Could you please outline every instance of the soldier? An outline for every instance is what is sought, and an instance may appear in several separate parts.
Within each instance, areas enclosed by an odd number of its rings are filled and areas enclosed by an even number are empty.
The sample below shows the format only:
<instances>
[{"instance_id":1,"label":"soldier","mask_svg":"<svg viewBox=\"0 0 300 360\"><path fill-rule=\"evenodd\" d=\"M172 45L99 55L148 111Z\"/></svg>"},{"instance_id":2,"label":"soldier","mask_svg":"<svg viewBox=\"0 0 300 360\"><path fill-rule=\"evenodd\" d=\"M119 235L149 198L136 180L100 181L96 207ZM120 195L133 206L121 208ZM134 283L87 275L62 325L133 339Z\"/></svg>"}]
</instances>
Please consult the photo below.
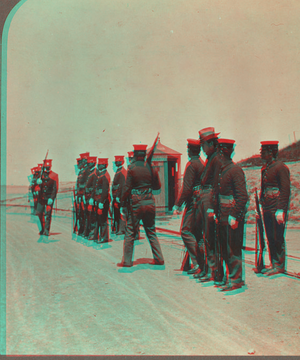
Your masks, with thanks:
<instances>
[{"instance_id":1,"label":"soldier","mask_svg":"<svg viewBox=\"0 0 300 360\"><path fill-rule=\"evenodd\" d=\"M79 226L78 231L78 235L82 235L84 233L86 217L86 207L84 203L83 202L83 197L85 193L85 189L89 174L89 168L87 164L87 160L89 157L89 152L84 153L80 154L80 159L78 162L79 167L79 171L76 183L75 196L75 201L78 220Z\"/></svg>"},{"instance_id":2,"label":"soldier","mask_svg":"<svg viewBox=\"0 0 300 360\"><path fill-rule=\"evenodd\" d=\"M32 214L36 215L37 204L38 202L37 179L40 177L41 169L39 166L31 169L32 176L31 183L29 189L31 191L33 200L33 209Z\"/></svg>"},{"instance_id":3,"label":"soldier","mask_svg":"<svg viewBox=\"0 0 300 360\"><path fill-rule=\"evenodd\" d=\"M126 177L126 171L123 166L124 162L124 156L115 156L115 164L117 168L112 185L112 191L113 203L112 205L114 217L114 228L116 232L116 235L121 235L125 234L125 222L122 218L120 214L120 204L121 198L125 183Z\"/></svg>"},{"instance_id":4,"label":"soldier","mask_svg":"<svg viewBox=\"0 0 300 360\"><path fill-rule=\"evenodd\" d=\"M85 229L84 233L84 237L90 239L88 240L93 240L94 231L93 233L93 231L96 225L96 220L95 215L93 210L93 206L89 204L89 200L91 199L94 189L95 180L97 177L96 167L97 157L95 156L89 156L88 161L87 159L88 171L88 176L85 187L83 199L83 202L85 206L86 216Z\"/></svg>"},{"instance_id":5,"label":"soldier","mask_svg":"<svg viewBox=\"0 0 300 360\"><path fill-rule=\"evenodd\" d=\"M232 161L231 157L235 141L228 139L218 139L222 165L219 170L218 183L218 208L217 215L219 226L219 234L222 254L228 271L228 278L225 284L224 283L220 291L229 291L240 288L244 285L242 273L242 251L246 206L248 199L245 177L243 170Z\"/></svg>"},{"instance_id":6,"label":"soldier","mask_svg":"<svg viewBox=\"0 0 300 360\"><path fill-rule=\"evenodd\" d=\"M173 213L178 214L183 203L185 203L185 209L182 217L181 230L181 236L193 264L193 268L187 271L188 274L197 274L202 271L205 275L203 240L201 218L199 220L200 211L198 211L199 206L200 186L200 178L204 168L203 160L199 157L200 149L200 140L187 139L187 148L189 160L186 166L183 181L183 186L179 198L177 199L173 208Z\"/></svg>"},{"instance_id":7,"label":"soldier","mask_svg":"<svg viewBox=\"0 0 300 360\"><path fill-rule=\"evenodd\" d=\"M37 212L41 225L41 230L39 234L49 236L52 212L54 201L56 197L58 189L58 177L56 173L51 172L52 160L44 160L42 173L41 174L41 178L37 179L38 188L36 188L39 194L38 197Z\"/></svg>"},{"instance_id":8,"label":"soldier","mask_svg":"<svg viewBox=\"0 0 300 360\"><path fill-rule=\"evenodd\" d=\"M219 133L215 133L214 127L208 127L199 131L199 135L202 148L207 157L204 170L201 176L201 184L200 201L199 201L202 219L202 226L205 236L205 245L207 265L206 275L201 274L195 274L194 277L199 278L201 282L214 281L216 268L215 239L216 223L215 225L214 215L216 212L216 202L214 196L213 186L216 180L221 164L217 151L218 147L218 137Z\"/></svg>"},{"instance_id":9,"label":"soldier","mask_svg":"<svg viewBox=\"0 0 300 360\"><path fill-rule=\"evenodd\" d=\"M127 225L124 242L124 253L122 262L117 264L118 266L125 267L131 267L132 265L133 248L139 221L142 220L147 237L150 243L154 259L153 264L156 265L163 265L164 261L160 245L156 236L155 223L155 202L152 190L157 181L157 178L158 174L153 172L151 165L147 162L145 162L146 151L147 145L134 145L134 154L136 161L130 165L127 172L127 176L124 191L121 202L121 211L123 214L123 208L129 196L131 196L131 216L128 217Z\"/></svg>"},{"instance_id":10,"label":"soldier","mask_svg":"<svg viewBox=\"0 0 300 360\"><path fill-rule=\"evenodd\" d=\"M261 187L260 200L263 210L263 217L268 241L271 264L271 268L262 270L263 273L269 276L285 272L285 243L284 234L290 195L290 175L289 168L282 162L277 159L278 153L278 141L261 141L261 157L265 163L261 170Z\"/></svg>"},{"instance_id":11,"label":"soldier","mask_svg":"<svg viewBox=\"0 0 300 360\"><path fill-rule=\"evenodd\" d=\"M94 178L94 185L93 190L92 197L89 201L89 204L94 207L94 211L96 219L96 224L93 236L93 240L98 243L105 243L109 241L109 229L107 220L110 202L109 187L110 189L110 176L108 172L107 173L108 159L106 158L99 158L98 161L97 172L96 170L97 177ZM100 240L99 237L99 227L100 229Z\"/></svg>"}]
</instances>

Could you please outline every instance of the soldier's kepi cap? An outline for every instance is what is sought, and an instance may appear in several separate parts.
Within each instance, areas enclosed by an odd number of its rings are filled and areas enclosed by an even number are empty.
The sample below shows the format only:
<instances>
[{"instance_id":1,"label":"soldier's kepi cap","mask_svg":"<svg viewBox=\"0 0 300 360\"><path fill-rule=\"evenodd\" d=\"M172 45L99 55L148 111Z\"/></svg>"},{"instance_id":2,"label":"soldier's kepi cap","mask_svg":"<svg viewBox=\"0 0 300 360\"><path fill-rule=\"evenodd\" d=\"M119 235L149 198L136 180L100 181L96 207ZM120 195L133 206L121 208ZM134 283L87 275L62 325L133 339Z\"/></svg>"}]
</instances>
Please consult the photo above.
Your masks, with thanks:
<instances>
[{"instance_id":1,"label":"soldier's kepi cap","mask_svg":"<svg viewBox=\"0 0 300 360\"><path fill-rule=\"evenodd\" d=\"M43 165L44 164L38 164L39 169L41 169Z\"/></svg>"},{"instance_id":2,"label":"soldier's kepi cap","mask_svg":"<svg viewBox=\"0 0 300 360\"><path fill-rule=\"evenodd\" d=\"M44 167L51 167L52 165L52 159L45 159L43 162Z\"/></svg>"},{"instance_id":3,"label":"soldier's kepi cap","mask_svg":"<svg viewBox=\"0 0 300 360\"><path fill-rule=\"evenodd\" d=\"M206 141L208 141L213 139L217 139L220 133L215 133L215 131L214 127L208 127L199 131L199 136L201 144L202 143Z\"/></svg>"},{"instance_id":4,"label":"soldier's kepi cap","mask_svg":"<svg viewBox=\"0 0 300 360\"><path fill-rule=\"evenodd\" d=\"M98 165L108 165L108 158L98 158Z\"/></svg>"},{"instance_id":5,"label":"soldier's kepi cap","mask_svg":"<svg viewBox=\"0 0 300 360\"><path fill-rule=\"evenodd\" d=\"M128 152L128 158L130 158L134 156L134 152L133 151L129 151L131 152Z\"/></svg>"},{"instance_id":6,"label":"soldier's kepi cap","mask_svg":"<svg viewBox=\"0 0 300 360\"><path fill-rule=\"evenodd\" d=\"M90 156L87 158L87 162L89 163L93 163L96 164L97 160L97 156Z\"/></svg>"},{"instance_id":7,"label":"soldier's kepi cap","mask_svg":"<svg viewBox=\"0 0 300 360\"><path fill-rule=\"evenodd\" d=\"M195 147L200 146L200 140L198 139L187 139L188 146L193 146Z\"/></svg>"},{"instance_id":8,"label":"soldier's kepi cap","mask_svg":"<svg viewBox=\"0 0 300 360\"><path fill-rule=\"evenodd\" d=\"M83 159L88 159L90 154L91 153L88 152L80 154L80 158Z\"/></svg>"},{"instance_id":9,"label":"soldier's kepi cap","mask_svg":"<svg viewBox=\"0 0 300 360\"><path fill-rule=\"evenodd\" d=\"M261 149L274 149L278 148L279 141L261 141Z\"/></svg>"},{"instance_id":10,"label":"soldier's kepi cap","mask_svg":"<svg viewBox=\"0 0 300 360\"><path fill-rule=\"evenodd\" d=\"M235 140L222 138L219 138L218 141L219 147L233 148L233 146L235 142Z\"/></svg>"},{"instance_id":11,"label":"soldier's kepi cap","mask_svg":"<svg viewBox=\"0 0 300 360\"><path fill-rule=\"evenodd\" d=\"M123 162L124 160L124 156L115 156L115 162Z\"/></svg>"},{"instance_id":12,"label":"soldier's kepi cap","mask_svg":"<svg viewBox=\"0 0 300 360\"><path fill-rule=\"evenodd\" d=\"M134 149L134 151L145 151L146 153L147 145L137 144L138 145L133 145Z\"/></svg>"},{"instance_id":13,"label":"soldier's kepi cap","mask_svg":"<svg viewBox=\"0 0 300 360\"><path fill-rule=\"evenodd\" d=\"M34 174L34 173L39 171L39 168L38 167L35 167L31 168L31 173Z\"/></svg>"}]
</instances>

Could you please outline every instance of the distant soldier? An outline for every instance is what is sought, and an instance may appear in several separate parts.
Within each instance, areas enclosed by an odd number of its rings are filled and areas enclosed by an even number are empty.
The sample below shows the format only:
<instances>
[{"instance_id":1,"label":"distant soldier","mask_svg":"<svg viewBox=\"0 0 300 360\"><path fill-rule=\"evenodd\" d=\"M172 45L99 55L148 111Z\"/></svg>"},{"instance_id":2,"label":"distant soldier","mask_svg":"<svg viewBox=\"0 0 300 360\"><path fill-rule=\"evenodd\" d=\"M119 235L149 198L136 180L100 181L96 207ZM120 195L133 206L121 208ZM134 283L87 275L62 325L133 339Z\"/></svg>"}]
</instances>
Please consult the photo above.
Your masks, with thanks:
<instances>
[{"instance_id":1,"label":"distant soldier","mask_svg":"<svg viewBox=\"0 0 300 360\"><path fill-rule=\"evenodd\" d=\"M215 245L216 225L214 215L216 212L216 203L214 195L214 187L213 187L215 180L218 175L221 164L218 153L218 137L219 133L215 133L214 127L208 127L199 131L199 135L202 147L203 150L207 157L204 170L201 177L200 207L202 215L202 226L205 236L205 245L207 260L207 273L203 277L202 273L194 275L195 278L200 278L200 282L215 281L216 262Z\"/></svg>"},{"instance_id":2,"label":"distant soldier","mask_svg":"<svg viewBox=\"0 0 300 360\"><path fill-rule=\"evenodd\" d=\"M75 194L75 201L79 227L78 228L78 235L82 235L84 233L86 217L86 206L83 201L83 198L85 194L85 189L89 174L90 174L90 170L88 166L87 161L89 157L89 152L80 154L80 160L78 161L79 171L76 183Z\"/></svg>"},{"instance_id":3,"label":"distant soldier","mask_svg":"<svg viewBox=\"0 0 300 360\"><path fill-rule=\"evenodd\" d=\"M95 215L93 210L93 206L89 204L89 202L92 196L94 189L95 180L97 177L96 167L97 157L95 156L89 156L87 162L89 170L88 174L88 178L86 183L84 192L83 201L85 206L86 214L86 219L84 237L90 239L88 240L92 240L93 238L94 233L94 229L96 225L96 220Z\"/></svg>"},{"instance_id":4,"label":"distant soldier","mask_svg":"<svg viewBox=\"0 0 300 360\"><path fill-rule=\"evenodd\" d=\"M126 178L126 171L123 166L124 162L124 156L115 156L115 165L117 169L113 180L112 187L112 192L113 202L112 200L113 210L114 226L116 233L116 235L120 235L125 234L125 222L122 218L120 212L120 204L122 193L124 189Z\"/></svg>"},{"instance_id":5,"label":"distant soldier","mask_svg":"<svg viewBox=\"0 0 300 360\"><path fill-rule=\"evenodd\" d=\"M173 213L179 213L182 205L185 204L185 209L182 217L181 230L181 236L193 264L193 268L187 271L188 274L196 274L203 271L203 276L205 273L203 239L201 218L201 214L199 208L200 191L201 187L200 178L204 168L203 162L199 155L200 153L200 140L187 139L187 148L189 160L186 166L183 180L183 184L180 196L178 198L173 208Z\"/></svg>"},{"instance_id":6,"label":"distant soldier","mask_svg":"<svg viewBox=\"0 0 300 360\"><path fill-rule=\"evenodd\" d=\"M37 205L38 201L37 180L40 176L41 170L42 169L38 166L31 169L32 176L31 180L30 189L29 187L31 194L32 192L33 206L33 214L36 214Z\"/></svg>"},{"instance_id":7,"label":"distant soldier","mask_svg":"<svg viewBox=\"0 0 300 360\"><path fill-rule=\"evenodd\" d=\"M260 200L263 210L263 217L268 241L271 264L271 268L262 270L262 272L269 276L285 272L285 259L286 255L284 234L290 197L290 175L289 168L282 162L277 159L278 153L278 141L261 141L261 158L265 161L265 165L261 168L261 189Z\"/></svg>"},{"instance_id":8,"label":"distant soldier","mask_svg":"<svg viewBox=\"0 0 300 360\"><path fill-rule=\"evenodd\" d=\"M41 228L40 235L44 235L49 236L51 222L51 218L54 201L56 197L58 189L58 175L51 171L52 164L52 160L46 159L48 160L44 160L41 176L37 181L38 187L35 189L39 192L38 198L37 211L36 211L39 218L41 224Z\"/></svg>"},{"instance_id":9,"label":"distant soldier","mask_svg":"<svg viewBox=\"0 0 300 360\"><path fill-rule=\"evenodd\" d=\"M105 243L109 241L108 213L109 209L110 201L110 176L107 170L108 162L108 158L99 158L96 173L97 176L94 179L94 183L92 197L89 201L89 205L93 206L93 210L96 218L96 222L92 239L98 243ZM100 237L99 234L99 229L100 231Z\"/></svg>"},{"instance_id":10,"label":"distant soldier","mask_svg":"<svg viewBox=\"0 0 300 360\"><path fill-rule=\"evenodd\" d=\"M248 199L245 177L242 168L234 163L231 158L235 141L230 139L218 139L222 165L219 171L218 182L218 208L217 215L220 228L219 233L221 248L221 253L226 265L228 269L228 278L221 290L224 291L229 291L240 288L244 285L242 270L242 250L244 233L244 229L246 206Z\"/></svg>"},{"instance_id":11,"label":"distant soldier","mask_svg":"<svg viewBox=\"0 0 300 360\"><path fill-rule=\"evenodd\" d=\"M152 189L156 188L158 174L153 172L151 165L145 160L147 145L134 145L134 154L136 161L130 165L128 169L124 192L122 196L121 205L121 213L128 199L131 195L131 216L128 217L127 225L124 242L124 250L123 261L117 265L119 266L126 267L132 267L132 261L134 242L140 220L142 220L147 237L150 243L154 259L153 264L158 265L163 265L164 261L160 245L156 236L155 221L155 201L152 193Z\"/></svg>"}]
</instances>

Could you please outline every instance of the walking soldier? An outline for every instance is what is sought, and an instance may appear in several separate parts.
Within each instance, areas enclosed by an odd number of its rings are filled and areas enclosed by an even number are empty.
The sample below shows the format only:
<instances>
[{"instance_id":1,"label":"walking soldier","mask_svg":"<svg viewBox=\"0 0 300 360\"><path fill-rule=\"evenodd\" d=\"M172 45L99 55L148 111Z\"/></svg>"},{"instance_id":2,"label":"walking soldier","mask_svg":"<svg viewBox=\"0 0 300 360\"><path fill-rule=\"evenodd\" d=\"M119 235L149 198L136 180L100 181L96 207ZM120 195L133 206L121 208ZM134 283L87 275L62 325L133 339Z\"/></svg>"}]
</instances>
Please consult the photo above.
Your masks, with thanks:
<instances>
[{"instance_id":1,"label":"walking soldier","mask_svg":"<svg viewBox=\"0 0 300 360\"><path fill-rule=\"evenodd\" d=\"M228 269L228 278L221 291L229 291L242 287L244 284L242 273L242 250L244 230L244 223L246 208L248 197L246 187L245 176L242 168L235 164L231 158L235 141L228 139L218 139L219 144L220 154L222 161L222 165L219 172L218 181L218 207L217 216L220 228L219 233L221 248L221 253L226 265Z\"/></svg>"},{"instance_id":2,"label":"walking soldier","mask_svg":"<svg viewBox=\"0 0 300 360\"><path fill-rule=\"evenodd\" d=\"M202 218L202 226L205 236L206 268L207 267L205 276L201 273L194 276L196 278L200 278L200 282L214 281L215 279L216 262L215 245L215 236L216 226L214 216L216 212L216 203L214 195L213 186L216 180L221 163L217 152L218 146L218 142L217 140L219 133L215 133L214 127L208 127L199 131L199 135L202 148L207 157L204 170L201 176L200 206Z\"/></svg>"},{"instance_id":3,"label":"walking soldier","mask_svg":"<svg viewBox=\"0 0 300 360\"><path fill-rule=\"evenodd\" d=\"M130 213L128 218L124 242L124 248L123 261L117 265L127 267L132 266L132 261L134 242L139 224L140 220L142 220L147 237L150 243L154 259L153 264L158 265L163 265L164 261L160 245L156 236L155 221L155 201L152 193L152 189L156 189L156 185L158 182L158 174L152 170L151 165L145 159L147 145L134 145L134 156L137 160L130 165L127 172L127 176L124 191L121 202L121 211L123 214L123 208L127 200L131 195L131 206Z\"/></svg>"},{"instance_id":4,"label":"walking soldier","mask_svg":"<svg viewBox=\"0 0 300 360\"><path fill-rule=\"evenodd\" d=\"M117 168L113 181L112 186L112 194L113 200L112 204L113 212L112 210L114 221L114 227L116 235L120 235L125 234L125 222L122 218L120 214L120 204L122 193L123 192L126 178L126 171L123 166L124 162L124 156L115 156L115 164Z\"/></svg>"},{"instance_id":5,"label":"walking soldier","mask_svg":"<svg viewBox=\"0 0 300 360\"><path fill-rule=\"evenodd\" d=\"M36 211L39 218L41 224L41 228L40 235L44 235L49 236L52 212L54 201L56 197L58 189L58 177L56 173L51 172L52 160L44 160L42 173L40 178L37 181L38 188L35 189L39 192L38 198L37 209Z\"/></svg>"},{"instance_id":6,"label":"walking soldier","mask_svg":"<svg viewBox=\"0 0 300 360\"><path fill-rule=\"evenodd\" d=\"M187 271L188 274L197 274L204 270L204 253L202 229L201 214L199 210L200 188L200 178L204 168L203 160L199 157L200 149L200 140L187 139L187 146L189 161L186 166L183 181L183 186L180 195L173 208L173 212L178 214L183 203L185 203L185 209L182 217L181 230L181 236L193 264L193 268Z\"/></svg>"},{"instance_id":7,"label":"walking soldier","mask_svg":"<svg viewBox=\"0 0 300 360\"><path fill-rule=\"evenodd\" d=\"M265 165L261 168L261 189L260 200L263 210L263 217L268 240L271 263L271 268L262 270L262 272L269 276L285 272L285 243L284 234L290 195L290 173L288 167L282 162L277 159L278 151L278 141L261 141L261 158L265 161Z\"/></svg>"},{"instance_id":8,"label":"walking soldier","mask_svg":"<svg viewBox=\"0 0 300 360\"><path fill-rule=\"evenodd\" d=\"M96 222L93 236L93 240L98 243L105 243L109 241L109 229L107 220L110 202L109 188L110 186L110 177L108 171L107 173L108 159L106 158L98 158L98 164L96 173L97 175L94 179L94 183L92 197L89 202L90 205L93 206ZM99 235L99 228L100 230L100 238Z\"/></svg>"}]
</instances>

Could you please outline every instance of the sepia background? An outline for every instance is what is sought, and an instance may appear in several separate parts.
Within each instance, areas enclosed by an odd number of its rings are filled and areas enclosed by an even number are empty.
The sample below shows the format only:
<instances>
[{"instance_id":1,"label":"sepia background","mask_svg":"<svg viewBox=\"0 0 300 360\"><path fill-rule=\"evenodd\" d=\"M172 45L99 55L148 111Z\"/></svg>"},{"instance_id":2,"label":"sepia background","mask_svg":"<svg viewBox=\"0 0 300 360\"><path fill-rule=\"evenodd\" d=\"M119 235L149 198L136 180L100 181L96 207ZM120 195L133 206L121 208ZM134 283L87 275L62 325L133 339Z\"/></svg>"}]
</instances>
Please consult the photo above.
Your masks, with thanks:
<instances>
[{"instance_id":1,"label":"sepia background","mask_svg":"<svg viewBox=\"0 0 300 360\"><path fill-rule=\"evenodd\" d=\"M53 170L59 174L61 182L75 180L74 164L80 152L90 151L91 155L109 158L111 172L114 155L126 155L136 142L151 145L158 131L163 144L182 153L182 170L186 161L186 138L198 138L198 130L211 125L224 137L236 139L235 162L259 152L260 140L278 139L282 148L300 137L299 118L299 95L300 91L299 70L299 23L300 1L252 1L246 0L214 1L153 0L149 1L112 0L27 0L20 7L13 18L9 28L7 48L7 185L27 185L30 168L41 162L49 148L49 158L53 159Z\"/></svg>"}]
</instances>

